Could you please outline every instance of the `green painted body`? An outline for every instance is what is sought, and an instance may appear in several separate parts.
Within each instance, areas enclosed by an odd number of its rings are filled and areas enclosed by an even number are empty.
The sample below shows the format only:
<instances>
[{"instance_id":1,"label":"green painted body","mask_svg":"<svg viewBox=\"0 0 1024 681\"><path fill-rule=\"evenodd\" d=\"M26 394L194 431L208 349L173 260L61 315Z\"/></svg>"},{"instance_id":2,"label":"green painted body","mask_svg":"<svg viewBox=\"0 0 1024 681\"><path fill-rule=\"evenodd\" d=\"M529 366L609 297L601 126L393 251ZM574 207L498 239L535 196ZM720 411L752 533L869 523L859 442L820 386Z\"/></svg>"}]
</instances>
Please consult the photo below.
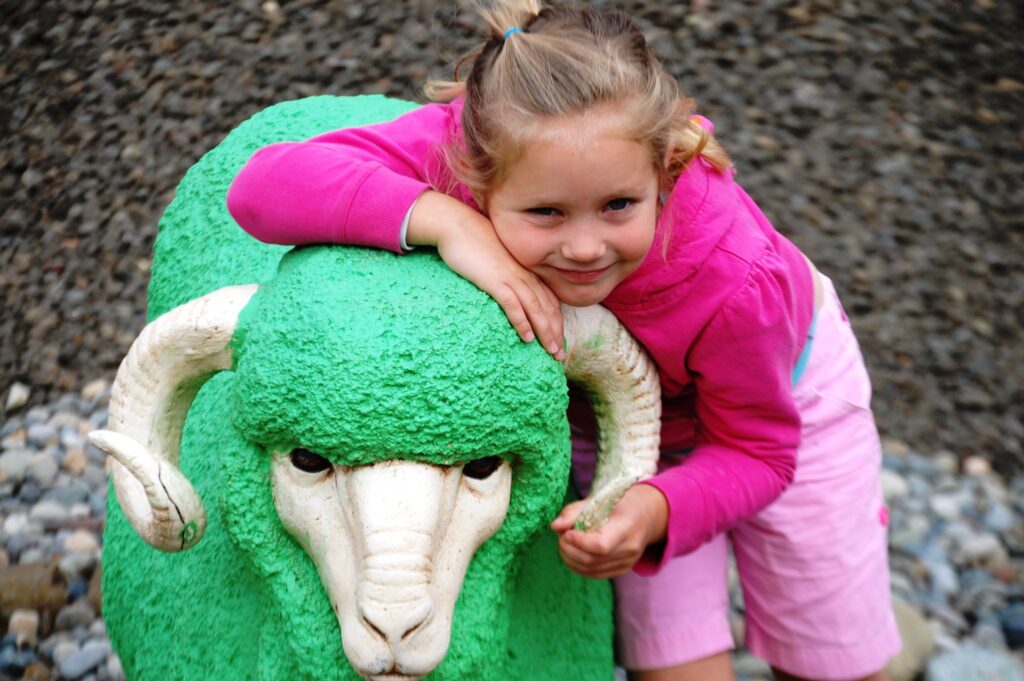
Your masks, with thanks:
<instances>
[{"instance_id":1,"label":"green painted body","mask_svg":"<svg viewBox=\"0 0 1024 681\"><path fill-rule=\"evenodd\" d=\"M493 300L454 274L431 251L399 256L380 251L330 246L291 249L260 244L236 226L226 211L223 198L231 180L254 150L274 141L303 139L331 129L392 119L415 105L379 97L317 97L273 106L240 126L188 172L160 223L149 295L149 319L203 294L228 285L260 283L260 289L241 316L234 340L235 369L215 376L201 389L187 417L182 440L181 467L205 503L209 525L200 544L185 553L165 554L147 546L131 530L111 492L104 546L104 614L113 643L131 680L358 679L342 652L339 626L313 563L276 518L269 477L270 450L303 446L348 466L396 458L454 464L497 453L515 461L512 497L505 524L473 557L455 611L448 656L428 679L609 679L613 678L611 596L608 582L585 580L564 568L548 525L565 500L569 467L566 383L560 366L536 345L521 343Z\"/></svg>"}]
</instances>

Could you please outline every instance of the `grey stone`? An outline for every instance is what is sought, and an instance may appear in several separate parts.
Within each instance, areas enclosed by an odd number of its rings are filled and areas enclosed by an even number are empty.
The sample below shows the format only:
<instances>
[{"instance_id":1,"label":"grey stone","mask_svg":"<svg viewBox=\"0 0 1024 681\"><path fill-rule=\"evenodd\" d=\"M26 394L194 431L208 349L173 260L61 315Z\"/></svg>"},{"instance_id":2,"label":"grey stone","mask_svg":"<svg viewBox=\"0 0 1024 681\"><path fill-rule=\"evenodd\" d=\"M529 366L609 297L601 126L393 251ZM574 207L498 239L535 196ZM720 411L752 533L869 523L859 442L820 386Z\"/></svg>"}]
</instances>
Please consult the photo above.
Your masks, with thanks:
<instances>
[{"instance_id":1,"label":"grey stone","mask_svg":"<svg viewBox=\"0 0 1024 681\"><path fill-rule=\"evenodd\" d=\"M956 593L960 587L960 583L956 572L952 565L945 561L928 560L926 562L932 593L941 598L947 598Z\"/></svg>"},{"instance_id":2,"label":"grey stone","mask_svg":"<svg viewBox=\"0 0 1024 681\"><path fill-rule=\"evenodd\" d=\"M80 652L80 646L75 641L63 641L55 647L53 654L53 660L56 667L61 670L65 662ZM63 671L61 671L62 675L66 676Z\"/></svg>"},{"instance_id":3,"label":"grey stone","mask_svg":"<svg viewBox=\"0 0 1024 681\"><path fill-rule=\"evenodd\" d=\"M1005 607L999 614L1000 623L1008 646L1016 650L1024 649L1024 602L1015 602Z\"/></svg>"},{"instance_id":4,"label":"grey stone","mask_svg":"<svg viewBox=\"0 0 1024 681\"><path fill-rule=\"evenodd\" d=\"M44 499L36 503L32 508L29 515L30 519L43 524L58 523L68 518L68 512L65 506L57 502Z\"/></svg>"},{"instance_id":5,"label":"grey stone","mask_svg":"<svg viewBox=\"0 0 1024 681\"><path fill-rule=\"evenodd\" d=\"M27 469L26 474L34 479L43 487L48 487L52 485L58 473L58 464L54 457L46 452L40 452L32 458Z\"/></svg>"},{"instance_id":6,"label":"grey stone","mask_svg":"<svg viewBox=\"0 0 1024 681\"><path fill-rule=\"evenodd\" d=\"M1011 529L1020 523L1020 519L1015 517L1008 507L1001 503L991 503L983 516L983 524L985 528L991 532L1001 534Z\"/></svg>"},{"instance_id":7,"label":"grey stone","mask_svg":"<svg viewBox=\"0 0 1024 681\"><path fill-rule=\"evenodd\" d=\"M15 450L5 451L0 457L0 481L5 480L9 480L19 482L24 479L26 470L34 455L30 450L16 449Z\"/></svg>"},{"instance_id":8,"label":"grey stone","mask_svg":"<svg viewBox=\"0 0 1024 681\"><path fill-rule=\"evenodd\" d=\"M76 503L82 503L87 501L91 492L90 488L88 484L78 479L73 479L70 483L63 487L53 488L46 491L43 496L44 500L52 501L68 509Z\"/></svg>"},{"instance_id":9,"label":"grey stone","mask_svg":"<svg viewBox=\"0 0 1024 681\"><path fill-rule=\"evenodd\" d=\"M73 629L80 626L87 626L93 622L96 617L96 613L90 604L84 600L80 600L66 606L59 611L55 623L55 628L59 631L65 631Z\"/></svg>"},{"instance_id":10,"label":"grey stone","mask_svg":"<svg viewBox=\"0 0 1024 681\"><path fill-rule=\"evenodd\" d=\"M41 447L59 443L59 437L56 429L47 423L35 423L30 425L27 431L27 441L31 444Z\"/></svg>"},{"instance_id":11,"label":"grey stone","mask_svg":"<svg viewBox=\"0 0 1024 681\"><path fill-rule=\"evenodd\" d=\"M67 679L79 679L99 666L110 653L110 645L91 641L87 643L79 650L71 654L59 664L59 671Z\"/></svg>"}]
</instances>

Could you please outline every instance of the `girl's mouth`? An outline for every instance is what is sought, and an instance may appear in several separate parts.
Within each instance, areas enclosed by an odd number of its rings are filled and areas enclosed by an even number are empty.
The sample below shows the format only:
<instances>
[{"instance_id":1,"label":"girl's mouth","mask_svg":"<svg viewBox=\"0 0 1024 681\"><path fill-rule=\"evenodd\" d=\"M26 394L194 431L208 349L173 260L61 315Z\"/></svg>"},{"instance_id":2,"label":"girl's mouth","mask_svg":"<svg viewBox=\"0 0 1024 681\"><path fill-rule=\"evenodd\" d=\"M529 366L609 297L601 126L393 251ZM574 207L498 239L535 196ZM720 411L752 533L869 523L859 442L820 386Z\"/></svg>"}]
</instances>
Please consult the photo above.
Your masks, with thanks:
<instances>
[{"instance_id":1,"label":"girl's mouth","mask_svg":"<svg viewBox=\"0 0 1024 681\"><path fill-rule=\"evenodd\" d=\"M591 270L568 270L559 268L555 268L560 275L569 280L580 283L587 283L597 280L609 270L610 266L604 268Z\"/></svg>"}]
</instances>

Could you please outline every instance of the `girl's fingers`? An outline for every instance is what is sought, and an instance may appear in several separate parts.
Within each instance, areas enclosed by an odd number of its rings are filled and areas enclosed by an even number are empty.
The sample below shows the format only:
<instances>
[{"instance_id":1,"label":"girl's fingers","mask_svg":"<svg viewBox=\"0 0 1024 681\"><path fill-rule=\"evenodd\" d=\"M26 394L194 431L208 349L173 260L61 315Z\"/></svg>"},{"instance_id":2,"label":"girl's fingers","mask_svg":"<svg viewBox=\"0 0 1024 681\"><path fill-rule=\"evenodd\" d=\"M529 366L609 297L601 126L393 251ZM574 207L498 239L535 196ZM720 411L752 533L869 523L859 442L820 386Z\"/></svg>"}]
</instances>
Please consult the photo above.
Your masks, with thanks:
<instances>
[{"instance_id":1,"label":"girl's fingers","mask_svg":"<svg viewBox=\"0 0 1024 681\"><path fill-rule=\"evenodd\" d=\"M551 529L560 533L570 530L575 522L585 503L582 499L571 503L564 507L559 516L554 519L551 524Z\"/></svg>"},{"instance_id":2,"label":"girl's fingers","mask_svg":"<svg viewBox=\"0 0 1024 681\"><path fill-rule=\"evenodd\" d=\"M532 325L519 297L513 288L506 284L496 291L492 296L502 309L510 323L524 342L532 342L535 336Z\"/></svg>"}]
</instances>

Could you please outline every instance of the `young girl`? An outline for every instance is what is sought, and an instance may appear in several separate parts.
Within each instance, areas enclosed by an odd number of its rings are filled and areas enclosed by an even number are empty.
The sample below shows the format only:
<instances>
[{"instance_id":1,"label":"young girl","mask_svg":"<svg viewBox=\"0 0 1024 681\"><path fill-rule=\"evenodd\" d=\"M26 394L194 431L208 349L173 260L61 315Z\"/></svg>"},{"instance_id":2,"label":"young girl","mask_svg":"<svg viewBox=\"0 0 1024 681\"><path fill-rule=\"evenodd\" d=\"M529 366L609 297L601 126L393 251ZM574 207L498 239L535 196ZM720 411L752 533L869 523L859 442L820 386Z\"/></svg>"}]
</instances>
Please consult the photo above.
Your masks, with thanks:
<instances>
[{"instance_id":1,"label":"young girl","mask_svg":"<svg viewBox=\"0 0 1024 681\"><path fill-rule=\"evenodd\" d=\"M482 12L494 35L459 63L472 66L465 82L429 84L428 93L437 101L387 124L331 132L305 142L272 145L256 153L231 186L227 205L238 223L255 237L273 243L335 242L402 250L411 246L434 245L448 265L496 298L525 342L537 337L558 360L562 357L559 300L576 307L602 303L643 343L659 367L663 392L662 459L659 475L629 489L602 530L586 533L571 529L580 504L569 505L553 523L565 563L584 576L616 578L620 659L636 679L732 679L727 593L727 540L731 540L744 592L747 647L770 662L778 678L885 679L882 668L900 646L890 606L886 544L887 515L878 480L881 451L869 405L870 387L859 349L831 284L767 219L734 181L729 159L650 50L637 26L622 14L540 6L535 0L505 0ZM585 487L592 465L594 424L578 399L571 400L575 477Z\"/></svg>"}]
</instances>

